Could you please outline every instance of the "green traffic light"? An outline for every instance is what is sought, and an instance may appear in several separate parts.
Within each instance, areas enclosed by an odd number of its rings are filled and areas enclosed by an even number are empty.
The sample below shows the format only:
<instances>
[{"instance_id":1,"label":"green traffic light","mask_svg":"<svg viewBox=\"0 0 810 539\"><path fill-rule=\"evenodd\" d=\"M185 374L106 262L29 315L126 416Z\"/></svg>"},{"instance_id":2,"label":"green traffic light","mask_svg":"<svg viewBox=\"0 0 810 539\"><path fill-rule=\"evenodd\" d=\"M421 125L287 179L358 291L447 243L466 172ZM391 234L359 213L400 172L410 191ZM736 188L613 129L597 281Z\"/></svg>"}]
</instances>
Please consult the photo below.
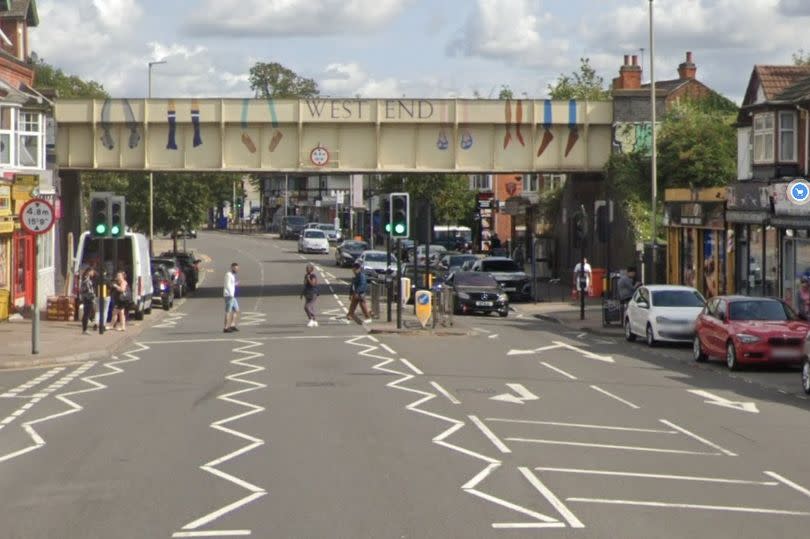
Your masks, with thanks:
<instances>
[{"instance_id":1,"label":"green traffic light","mask_svg":"<svg viewBox=\"0 0 810 539\"><path fill-rule=\"evenodd\" d=\"M405 225L402 223L397 223L394 229L397 235L398 233L399 235L404 234L405 230Z\"/></svg>"},{"instance_id":2,"label":"green traffic light","mask_svg":"<svg viewBox=\"0 0 810 539\"><path fill-rule=\"evenodd\" d=\"M97 224L95 230L98 235L102 235L105 234L106 230L106 225L102 223L98 223L100 224Z\"/></svg>"},{"instance_id":3,"label":"green traffic light","mask_svg":"<svg viewBox=\"0 0 810 539\"><path fill-rule=\"evenodd\" d=\"M113 226L111 229L111 234L115 236L116 236L120 233L120 229L119 226L115 225L113 225Z\"/></svg>"},{"instance_id":4,"label":"green traffic light","mask_svg":"<svg viewBox=\"0 0 810 539\"><path fill-rule=\"evenodd\" d=\"M388 233L392 232L391 231L391 224L389 223L385 225L385 231Z\"/></svg>"}]
</instances>

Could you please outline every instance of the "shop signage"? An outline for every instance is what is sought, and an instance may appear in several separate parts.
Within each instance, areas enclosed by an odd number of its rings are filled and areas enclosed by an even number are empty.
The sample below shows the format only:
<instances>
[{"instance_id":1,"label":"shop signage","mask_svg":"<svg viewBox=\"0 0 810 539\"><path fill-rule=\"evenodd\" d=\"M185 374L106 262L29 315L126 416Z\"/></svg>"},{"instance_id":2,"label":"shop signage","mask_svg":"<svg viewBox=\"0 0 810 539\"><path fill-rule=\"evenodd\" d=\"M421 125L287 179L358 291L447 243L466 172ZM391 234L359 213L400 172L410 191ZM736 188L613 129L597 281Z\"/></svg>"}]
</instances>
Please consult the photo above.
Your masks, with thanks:
<instances>
[{"instance_id":1,"label":"shop signage","mask_svg":"<svg viewBox=\"0 0 810 539\"><path fill-rule=\"evenodd\" d=\"M4 221L0 221L0 234L6 234L14 232L14 221L10 220L6 220Z\"/></svg>"},{"instance_id":2,"label":"shop signage","mask_svg":"<svg viewBox=\"0 0 810 539\"><path fill-rule=\"evenodd\" d=\"M759 211L770 210L770 193L767 185L759 184L754 184L740 182L729 188L728 193L728 209L747 211Z\"/></svg>"},{"instance_id":3,"label":"shop signage","mask_svg":"<svg viewBox=\"0 0 810 539\"><path fill-rule=\"evenodd\" d=\"M0 216L8 216L12 215L11 202L11 185L0 185Z\"/></svg>"},{"instance_id":4,"label":"shop signage","mask_svg":"<svg viewBox=\"0 0 810 539\"><path fill-rule=\"evenodd\" d=\"M718 203L671 203L667 204L667 214L668 226L697 227L717 229L723 229L725 224L724 221L724 207L723 203Z\"/></svg>"},{"instance_id":5,"label":"shop signage","mask_svg":"<svg viewBox=\"0 0 810 539\"><path fill-rule=\"evenodd\" d=\"M810 220L810 185L804 180L797 180L789 183L780 183L771 185L771 195L774 205L774 214L778 216L804 217Z\"/></svg>"}]
</instances>

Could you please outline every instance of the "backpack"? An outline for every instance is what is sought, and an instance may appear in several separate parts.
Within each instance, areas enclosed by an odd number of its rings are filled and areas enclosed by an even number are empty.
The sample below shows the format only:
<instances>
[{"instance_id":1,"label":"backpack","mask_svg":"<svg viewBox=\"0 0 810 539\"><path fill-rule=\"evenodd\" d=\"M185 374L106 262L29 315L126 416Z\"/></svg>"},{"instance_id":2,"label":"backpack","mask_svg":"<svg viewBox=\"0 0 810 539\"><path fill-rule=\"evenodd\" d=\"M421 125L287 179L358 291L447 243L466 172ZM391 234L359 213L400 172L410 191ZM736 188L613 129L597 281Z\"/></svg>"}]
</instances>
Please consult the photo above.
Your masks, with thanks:
<instances>
[{"instance_id":1,"label":"backpack","mask_svg":"<svg viewBox=\"0 0 810 539\"><path fill-rule=\"evenodd\" d=\"M92 280L83 279L80 286L80 299L83 301L91 301L96 299L96 296Z\"/></svg>"}]
</instances>

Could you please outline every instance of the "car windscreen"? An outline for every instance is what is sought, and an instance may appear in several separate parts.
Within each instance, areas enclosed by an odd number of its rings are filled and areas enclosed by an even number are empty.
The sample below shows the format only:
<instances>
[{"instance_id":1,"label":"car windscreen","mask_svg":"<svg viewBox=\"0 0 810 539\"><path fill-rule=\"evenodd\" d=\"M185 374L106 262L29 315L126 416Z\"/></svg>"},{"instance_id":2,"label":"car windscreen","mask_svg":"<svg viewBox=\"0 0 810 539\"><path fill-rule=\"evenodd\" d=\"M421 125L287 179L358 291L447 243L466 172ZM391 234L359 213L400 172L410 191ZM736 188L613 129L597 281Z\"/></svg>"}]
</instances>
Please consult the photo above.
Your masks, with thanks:
<instances>
[{"instance_id":1,"label":"car windscreen","mask_svg":"<svg viewBox=\"0 0 810 539\"><path fill-rule=\"evenodd\" d=\"M465 262L469 260L473 260L477 257L470 255L461 255L459 256L452 256L448 257L448 265L451 267L460 267Z\"/></svg>"},{"instance_id":2,"label":"car windscreen","mask_svg":"<svg viewBox=\"0 0 810 539\"><path fill-rule=\"evenodd\" d=\"M304 232L304 237L307 238L321 238L321 239L325 238L325 235L323 231L317 230L308 230Z\"/></svg>"},{"instance_id":3,"label":"car windscreen","mask_svg":"<svg viewBox=\"0 0 810 539\"><path fill-rule=\"evenodd\" d=\"M729 320L774 321L785 321L797 319L796 315L789 310L785 305L778 301L758 301L734 301L729 304Z\"/></svg>"},{"instance_id":4,"label":"car windscreen","mask_svg":"<svg viewBox=\"0 0 810 539\"><path fill-rule=\"evenodd\" d=\"M320 224L319 226L318 224L318 228L325 231L335 231L335 226L330 224Z\"/></svg>"},{"instance_id":5,"label":"car windscreen","mask_svg":"<svg viewBox=\"0 0 810 539\"><path fill-rule=\"evenodd\" d=\"M460 273L455 275L454 282L456 286L484 287L487 286L495 287L498 283L492 276L486 273L479 273L472 272L468 273Z\"/></svg>"},{"instance_id":6,"label":"car windscreen","mask_svg":"<svg viewBox=\"0 0 810 539\"><path fill-rule=\"evenodd\" d=\"M342 249L347 251L354 252L363 251L368 249L368 245L364 242L349 241L342 244Z\"/></svg>"},{"instance_id":7,"label":"car windscreen","mask_svg":"<svg viewBox=\"0 0 810 539\"><path fill-rule=\"evenodd\" d=\"M365 260L371 262L380 262L384 263L386 259L386 253L366 253ZM396 260L392 255L389 260L393 264Z\"/></svg>"},{"instance_id":8,"label":"car windscreen","mask_svg":"<svg viewBox=\"0 0 810 539\"><path fill-rule=\"evenodd\" d=\"M292 216L287 218L287 223L291 225L301 225L306 223L306 218L301 216Z\"/></svg>"},{"instance_id":9,"label":"car windscreen","mask_svg":"<svg viewBox=\"0 0 810 539\"><path fill-rule=\"evenodd\" d=\"M652 291L652 302L654 307L703 307L705 302L697 291L683 290L665 290L661 291Z\"/></svg>"},{"instance_id":10,"label":"car windscreen","mask_svg":"<svg viewBox=\"0 0 810 539\"><path fill-rule=\"evenodd\" d=\"M490 272L517 272L522 271L517 265L514 261L508 260L499 260L495 261L482 261L482 270Z\"/></svg>"},{"instance_id":11,"label":"car windscreen","mask_svg":"<svg viewBox=\"0 0 810 539\"><path fill-rule=\"evenodd\" d=\"M169 268L172 268L176 265L174 260L168 259L157 258L153 258L152 261L156 263L164 265Z\"/></svg>"}]
</instances>

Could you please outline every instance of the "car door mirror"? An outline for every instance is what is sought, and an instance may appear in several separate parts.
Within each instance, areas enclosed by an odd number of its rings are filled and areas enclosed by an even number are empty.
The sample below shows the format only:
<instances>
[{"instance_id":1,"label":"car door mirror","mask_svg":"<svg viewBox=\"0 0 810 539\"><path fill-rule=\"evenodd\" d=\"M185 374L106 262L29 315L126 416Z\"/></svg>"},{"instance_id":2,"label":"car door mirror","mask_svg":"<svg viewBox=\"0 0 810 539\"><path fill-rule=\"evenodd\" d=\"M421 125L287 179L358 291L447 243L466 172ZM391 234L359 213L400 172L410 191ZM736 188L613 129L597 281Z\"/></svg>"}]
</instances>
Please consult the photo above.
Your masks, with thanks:
<instances>
[{"instance_id":1,"label":"car door mirror","mask_svg":"<svg viewBox=\"0 0 810 539\"><path fill-rule=\"evenodd\" d=\"M643 300L638 302L638 307L642 309L649 309L649 303Z\"/></svg>"}]
</instances>

